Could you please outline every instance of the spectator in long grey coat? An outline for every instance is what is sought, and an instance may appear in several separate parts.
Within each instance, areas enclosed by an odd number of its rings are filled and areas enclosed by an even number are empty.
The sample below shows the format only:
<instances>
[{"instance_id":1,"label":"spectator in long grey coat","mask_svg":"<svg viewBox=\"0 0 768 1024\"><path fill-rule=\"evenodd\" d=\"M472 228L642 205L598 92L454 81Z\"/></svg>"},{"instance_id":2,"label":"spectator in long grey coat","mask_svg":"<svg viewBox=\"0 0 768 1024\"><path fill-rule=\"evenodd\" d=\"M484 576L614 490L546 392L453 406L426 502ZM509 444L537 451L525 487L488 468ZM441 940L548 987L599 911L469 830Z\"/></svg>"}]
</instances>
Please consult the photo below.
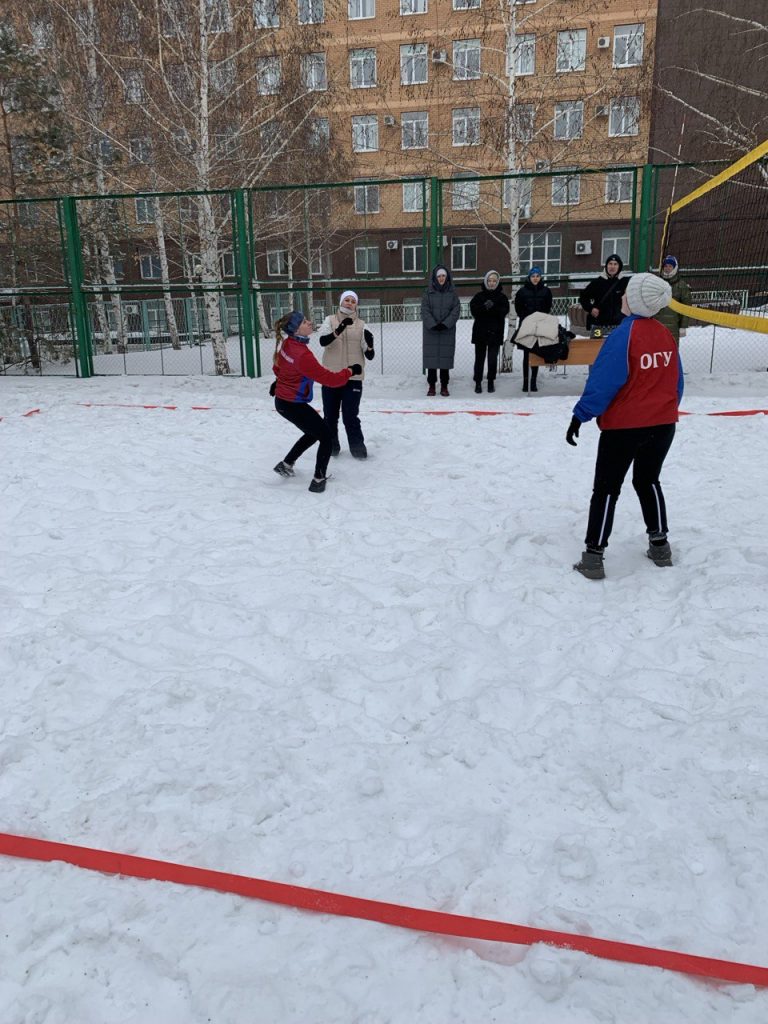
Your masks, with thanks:
<instances>
[{"instance_id":1,"label":"spectator in long grey coat","mask_svg":"<svg viewBox=\"0 0 768 1024\"><path fill-rule=\"evenodd\" d=\"M456 325L461 313L460 301L453 285L449 270L443 265L436 265L432 272L430 284L424 294L421 307L423 330L423 368L427 371L428 395L436 395L436 383L439 370L442 396L448 396L449 371L453 368L455 355Z\"/></svg>"}]
</instances>

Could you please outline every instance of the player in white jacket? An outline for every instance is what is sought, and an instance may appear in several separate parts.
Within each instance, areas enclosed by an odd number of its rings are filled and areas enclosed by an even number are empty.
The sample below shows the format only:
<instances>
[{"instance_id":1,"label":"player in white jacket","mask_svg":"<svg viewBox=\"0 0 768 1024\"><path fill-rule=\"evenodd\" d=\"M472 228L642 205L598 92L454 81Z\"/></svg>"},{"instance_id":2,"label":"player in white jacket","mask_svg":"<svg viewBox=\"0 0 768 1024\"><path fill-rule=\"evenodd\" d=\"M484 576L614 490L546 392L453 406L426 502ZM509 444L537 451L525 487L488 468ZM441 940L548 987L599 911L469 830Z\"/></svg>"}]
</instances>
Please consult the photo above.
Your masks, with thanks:
<instances>
[{"instance_id":1,"label":"player in white jacket","mask_svg":"<svg viewBox=\"0 0 768 1024\"><path fill-rule=\"evenodd\" d=\"M354 291L346 290L340 297L338 311L326 317L320 329L320 344L323 348L322 363L328 370L336 370L360 362L361 352L368 361L374 358L373 336L358 314L358 296ZM363 388L364 368L361 373L352 377L343 388L322 388L323 416L333 432L333 455L339 455L338 422L341 414L351 453L357 459L367 459L367 451L359 417L359 411Z\"/></svg>"}]
</instances>

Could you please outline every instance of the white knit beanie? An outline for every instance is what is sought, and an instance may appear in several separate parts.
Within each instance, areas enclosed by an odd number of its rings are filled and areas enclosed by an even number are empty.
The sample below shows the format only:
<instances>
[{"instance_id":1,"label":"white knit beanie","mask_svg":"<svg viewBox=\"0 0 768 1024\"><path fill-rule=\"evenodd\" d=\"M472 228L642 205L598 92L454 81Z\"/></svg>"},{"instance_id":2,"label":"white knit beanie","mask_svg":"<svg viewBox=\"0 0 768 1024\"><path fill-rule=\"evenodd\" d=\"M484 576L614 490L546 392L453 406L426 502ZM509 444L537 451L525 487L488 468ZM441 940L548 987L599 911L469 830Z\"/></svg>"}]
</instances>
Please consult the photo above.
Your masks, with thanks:
<instances>
[{"instance_id":1,"label":"white knit beanie","mask_svg":"<svg viewBox=\"0 0 768 1024\"><path fill-rule=\"evenodd\" d=\"M357 304L359 301L357 293L352 290L345 290L341 294L339 302L339 306L343 306L345 304L345 300L349 297L353 298Z\"/></svg>"},{"instance_id":2,"label":"white knit beanie","mask_svg":"<svg viewBox=\"0 0 768 1024\"><path fill-rule=\"evenodd\" d=\"M627 303L631 313L645 317L653 317L663 308L668 305L672 297L672 289L668 282L650 273L640 273L632 276L629 280L625 292Z\"/></svg>"}]
</instances>

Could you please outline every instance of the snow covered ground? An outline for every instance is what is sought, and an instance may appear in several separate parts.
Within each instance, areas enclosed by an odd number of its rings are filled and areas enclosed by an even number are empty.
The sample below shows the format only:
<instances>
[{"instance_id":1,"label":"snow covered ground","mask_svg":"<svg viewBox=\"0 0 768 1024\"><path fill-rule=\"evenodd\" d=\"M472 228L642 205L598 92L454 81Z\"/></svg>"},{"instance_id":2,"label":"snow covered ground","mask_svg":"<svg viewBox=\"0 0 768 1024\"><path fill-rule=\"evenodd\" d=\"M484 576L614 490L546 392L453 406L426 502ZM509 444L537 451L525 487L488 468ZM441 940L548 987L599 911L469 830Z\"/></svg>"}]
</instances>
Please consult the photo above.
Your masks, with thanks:
<instances>
[{"instance_id":1,"label":"snow covered ground","mask_svg":"<svg viewBox=\"0 0 768 1024\"><path fill-rule=\"evenodd\" d=\"M542 373L539 395L521 395L519 372L501 378L496 396L475 396L466 374L453 381L451 399L426 399L421 377L374 376L365 387L363 421L371 458L360 464L343 451L325 495L307 493L312 461L306 455L295 481L283 481L271 469L297 436L272 410L264 381L137 378L87 380L4 378L0 383L3 484L0 508L0 830L138 854L388 901L768 965L768 716L765 694L768 545L767 417L716 417L707 412L768 407L768 374L688 375L683 418L664 473L676 566L661 570L645 559L642 520L630 485L620 501L603 582L588 582L570 569L582 544L598 432L589 424L575 450L563 438L584 373ZM221 894L0 858L0 1022L12 1024L483 1024L766 1023L768 993L554 949L470 942L302 912ZM532 414L474 417L474 408ZM405 415L427 409L457 410L453 416Z\"/></svg>"}]
</instances>

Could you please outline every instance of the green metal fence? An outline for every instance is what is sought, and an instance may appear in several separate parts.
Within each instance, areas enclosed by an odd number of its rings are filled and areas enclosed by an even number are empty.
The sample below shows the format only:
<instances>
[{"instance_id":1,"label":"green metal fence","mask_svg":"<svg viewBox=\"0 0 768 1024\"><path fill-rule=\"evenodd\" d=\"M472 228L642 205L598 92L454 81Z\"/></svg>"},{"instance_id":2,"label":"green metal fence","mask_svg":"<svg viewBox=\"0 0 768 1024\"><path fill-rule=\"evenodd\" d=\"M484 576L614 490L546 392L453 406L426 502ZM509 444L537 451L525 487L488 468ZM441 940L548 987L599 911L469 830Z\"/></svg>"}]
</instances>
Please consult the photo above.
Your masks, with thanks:
<instances>
[{"instance_id":1,"label":"green metal fence","mask_svg":"<svg viewBox=\"0 0 768 1024\"><path fill-rule=\"evenodd\" d=\"M648 269L657 261L664 209L675 194L717 167L646 166L583 168L504 175L356 180L331 184L194 192L129 193L105 196L73 196L0 203L0 369L5 373L66 373L79 376L126 373L261 375L270 358L272 325L280 314L300 304L317 321L334 309L341 291L350 286L360 293L362 313L370 323L407 324L419 320L419 302L431 267L439 261L449 265L464 303L491 267L500 271L508 289L515 290L531 263L541 264L561 314L586 281L601 269L607 252L621 251L632 270ZM403 326L401 345L411 351L414 342ZM716 290L717 281L701 281L697 285Z\"/></svg>"}]
</instances>

